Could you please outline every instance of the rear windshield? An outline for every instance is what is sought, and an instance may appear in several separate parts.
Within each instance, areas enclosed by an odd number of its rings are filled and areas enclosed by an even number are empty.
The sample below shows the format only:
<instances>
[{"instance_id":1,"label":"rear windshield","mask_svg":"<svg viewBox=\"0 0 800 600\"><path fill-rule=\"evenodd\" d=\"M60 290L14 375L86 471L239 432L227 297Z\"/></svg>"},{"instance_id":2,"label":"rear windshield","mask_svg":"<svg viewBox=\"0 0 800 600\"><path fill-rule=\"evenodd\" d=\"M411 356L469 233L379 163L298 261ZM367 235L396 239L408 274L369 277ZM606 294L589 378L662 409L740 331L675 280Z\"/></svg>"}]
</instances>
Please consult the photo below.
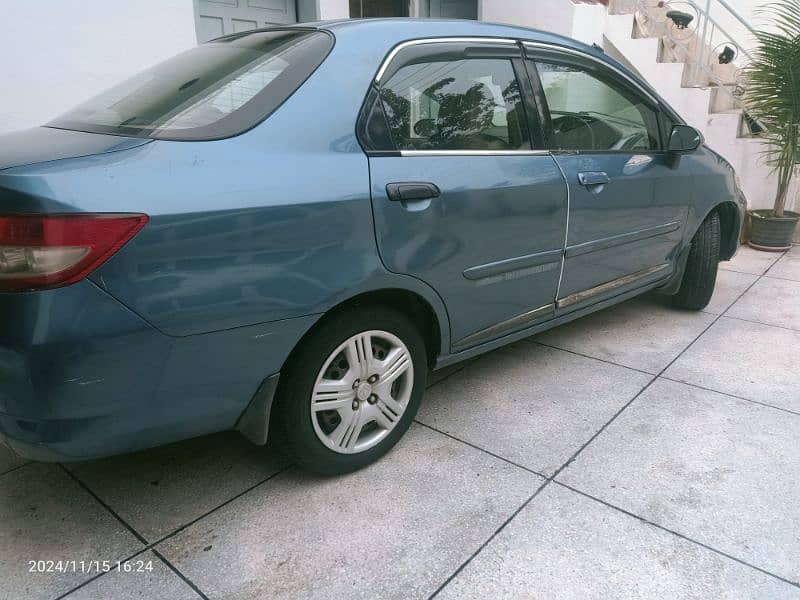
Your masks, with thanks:
<instances>
[{"instance_id":1,"label":"rear windshield","mask_svg":"<svg viewBox=\"0 0 800 600\"><path fill-rule=\"evenodd\" d=\"M304 82L326 57L333 44L333 37L326 32L302 30L269 30L226 37L193 48L141 73L80 105L48 124L53 127L91 132L175 140L204 140L225 138L244 132L263 120L277 108Z\"/></svg>"}]
</instances>

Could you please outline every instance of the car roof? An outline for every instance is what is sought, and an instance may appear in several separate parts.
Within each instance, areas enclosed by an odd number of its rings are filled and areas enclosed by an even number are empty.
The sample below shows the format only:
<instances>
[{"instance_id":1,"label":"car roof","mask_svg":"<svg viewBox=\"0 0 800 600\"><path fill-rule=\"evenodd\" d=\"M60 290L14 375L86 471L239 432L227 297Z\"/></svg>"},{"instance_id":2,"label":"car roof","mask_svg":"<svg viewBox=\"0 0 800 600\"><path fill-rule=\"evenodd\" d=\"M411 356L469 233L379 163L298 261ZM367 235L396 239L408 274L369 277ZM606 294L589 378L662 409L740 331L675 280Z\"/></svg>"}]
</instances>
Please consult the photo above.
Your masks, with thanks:
<instances>
[{"instance_id":1,"label":"car roof","mask_svg":"<svg viewBox=\"0 0 800 600\"><path fill-rule=\"evenodd\" d=\"M372 32L391 37L389 45L394 45L411 39L429 37L495 37L521 39L531 41L555 44L589 53L595 56L606 57L602 50L565 36L540 30L501 23L494 23L465 19L432 19L394 17L390 18L366 18L346 19L298 24L294 27L312 27L330 31L338 37L344 35L368 35Z\"/></svg>"},{"instance_id":2,"label":"car roof","mask_svg":"<svg viewBox=\"0 0 800 600\"><path fill-rule=\"evenodd\" d=\"M580 52L599 60L624 73L663 105L677 122L683 122L680 117L636 71L609 56L598 45L589 45L574 39L550 32L507 24L464 19L429 19L393 17L389 18L363 18L320 21L265 28L234 34L239 36L271 29L311 28L331 32L337 39L337 43L346 41L347 45L364 47L383 55L392 48L404 42L422 38L453 37L494 37L543 43Z\"/></svg>"},{"instance_id":3,"label":"car roof","mask_svg":"<svg viewBox=\"0 0 800 600\"><path fill-rule=\"evenodd\" d=\"M508 24L494 23L464 19L427 19L394 17L385 18L347 19L300 24L294 27L311 27L331 32L338 40L356 43L377 43L388 49L407 41L423 38L450 37L496 37L543 43L580 52L599 60L624 73L663 105L677 122L683 122L679 115L668 104L635 70L609 56L598 45L589 45L572 38L550 32Z\"/></svg>"}]
</instances>

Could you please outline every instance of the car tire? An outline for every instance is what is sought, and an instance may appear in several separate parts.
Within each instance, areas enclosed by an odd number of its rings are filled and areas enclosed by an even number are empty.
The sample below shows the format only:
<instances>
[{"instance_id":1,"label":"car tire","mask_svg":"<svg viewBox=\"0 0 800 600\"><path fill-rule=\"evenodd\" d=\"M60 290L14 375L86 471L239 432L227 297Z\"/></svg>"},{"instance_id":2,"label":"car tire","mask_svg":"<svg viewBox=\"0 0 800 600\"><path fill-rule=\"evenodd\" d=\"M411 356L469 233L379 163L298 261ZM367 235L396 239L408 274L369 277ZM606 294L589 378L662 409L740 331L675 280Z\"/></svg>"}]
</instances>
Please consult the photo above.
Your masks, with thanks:
<instances>
[{"instance_id":1,"label":"car tire","mask_svg":"<svg viewBox=\"0 0 800 600\"><path fill-rule=\"evenodd\" d=\"M672 304L677 307L692 310L701 310L707 306L714 291L719 263L720 241L720 222L718 213L714 211L707 216L693 237L690 248L680 287L677 293L672 296Z\"/></svg>"},{"instance_id":2,"label":"car tire","mask_svg":"<svg viewBox=\"0 0 800 600\"><path fill-rule=\"evenodd\" d=\"M416 414L425 388L428 371L426 347L420 332L404 314L386 307L354 307L325 318L301 343L282 374L276 415L280 441L297 464L306 470L325 475L342 474L359 469L377 460L393 447L407 430Z\"/></svg>"}]
</instances>

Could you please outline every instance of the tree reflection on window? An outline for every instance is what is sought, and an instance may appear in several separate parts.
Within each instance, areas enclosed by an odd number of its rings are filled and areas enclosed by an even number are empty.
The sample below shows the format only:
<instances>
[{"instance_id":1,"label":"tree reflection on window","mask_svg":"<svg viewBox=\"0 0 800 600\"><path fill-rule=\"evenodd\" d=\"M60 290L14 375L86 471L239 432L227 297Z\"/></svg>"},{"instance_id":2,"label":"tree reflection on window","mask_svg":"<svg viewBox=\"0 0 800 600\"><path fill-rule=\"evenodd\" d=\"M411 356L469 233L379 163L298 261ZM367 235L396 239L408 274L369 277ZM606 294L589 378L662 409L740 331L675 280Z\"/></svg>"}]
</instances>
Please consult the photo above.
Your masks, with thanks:
<instances>
[{"instance_id":1,"label":"tree reflection on window","mask_svg":"<svg viewBox=\"0 0 800 600\"><path fill-rule=\"evenodd\" d=\"M526 120L520 91L510 60L477 60L415 64L401 68L382 88L381 95L395 147L399 149L424 150L494 150L529 149L530 145Z\"/></svg>"}]
</instances>

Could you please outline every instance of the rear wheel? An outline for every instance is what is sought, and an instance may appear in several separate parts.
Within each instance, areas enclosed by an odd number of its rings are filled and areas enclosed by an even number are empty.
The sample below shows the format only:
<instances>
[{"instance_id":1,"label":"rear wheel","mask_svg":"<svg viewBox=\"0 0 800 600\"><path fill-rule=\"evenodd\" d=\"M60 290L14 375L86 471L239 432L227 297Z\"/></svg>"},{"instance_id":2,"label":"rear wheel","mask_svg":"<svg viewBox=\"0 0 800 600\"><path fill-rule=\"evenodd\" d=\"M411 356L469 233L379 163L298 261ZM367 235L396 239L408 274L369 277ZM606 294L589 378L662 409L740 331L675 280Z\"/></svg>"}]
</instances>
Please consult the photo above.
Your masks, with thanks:
<instances>
[{"instance_id":1,"label":"rear wheel","mask_svg":"<svg viewBox=\"0 0 800 600\"><path fill-rule=\"evenodd\" d=\"M680 288L676 294L672 296L672 304L678 307L693 310L700 310L707 306L714 291L717 274L719 259L720 237L720 222L718 213L714 211L706 217L692 240L689 253Z\"/></svg>"},{"instance_id":2,"label":"rear wheel","mask_svg":"<svg viewBox=\"0 0 800 600\"><path fill-rule=\"evenodd\" d=\"M285 370L278 413L279 425L289 453L305 469L324 474L345 473L362 467L376 460L394 446L410 425L418 409L427 376L425 345L417 329L402 313L389 309L377 307L349 310L329 318L310 334Z\"/></svg>"}]
</instances>

